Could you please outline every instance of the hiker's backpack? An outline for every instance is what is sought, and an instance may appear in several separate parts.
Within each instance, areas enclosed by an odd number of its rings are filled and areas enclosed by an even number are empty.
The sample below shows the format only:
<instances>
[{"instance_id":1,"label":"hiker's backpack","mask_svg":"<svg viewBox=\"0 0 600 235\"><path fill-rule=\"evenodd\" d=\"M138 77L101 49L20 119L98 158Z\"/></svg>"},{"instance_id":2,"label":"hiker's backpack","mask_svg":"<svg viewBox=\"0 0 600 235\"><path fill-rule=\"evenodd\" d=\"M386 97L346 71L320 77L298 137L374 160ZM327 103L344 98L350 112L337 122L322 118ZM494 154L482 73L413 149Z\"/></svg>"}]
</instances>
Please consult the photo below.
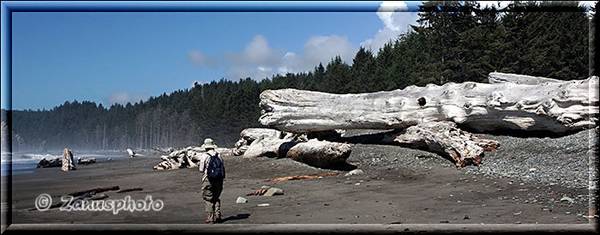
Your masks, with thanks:
<instances>
[{"instance_id":1,"label":"hiker's backpack","mask_svg":"<svg viewBox=\"0 0 600 235\"><path fill-rule=\"evenodd\" d=\"M222 160L219 156L217 152L217 154L213 156L207 153L209 156L208 160L208 164L206 168L206 171L207 177L213 179L217 179L224 178L224 165Z\"/></svg>"}]
</instances>

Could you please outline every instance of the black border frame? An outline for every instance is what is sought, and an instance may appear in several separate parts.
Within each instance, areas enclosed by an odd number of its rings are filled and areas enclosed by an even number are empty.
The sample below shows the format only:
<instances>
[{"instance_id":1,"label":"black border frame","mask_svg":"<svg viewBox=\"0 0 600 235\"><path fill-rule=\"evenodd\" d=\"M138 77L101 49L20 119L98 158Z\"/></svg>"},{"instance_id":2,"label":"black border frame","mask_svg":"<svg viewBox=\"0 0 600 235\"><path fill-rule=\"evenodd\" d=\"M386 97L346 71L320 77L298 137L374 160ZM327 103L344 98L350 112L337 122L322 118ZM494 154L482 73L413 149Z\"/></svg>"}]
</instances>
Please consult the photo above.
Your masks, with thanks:
<instances>
[{"instance_id":1,"label":"black border frame","mask_svg":"<svg viewBox=\"0 0 600 235\"><path fill-rule=\"evenodd\" d=\"M488 224L484 225L474 224L284 224L219 224L215 225L163 224L12 224L12 160L8 161L7 175L2 177L2 233L42 231L48 230L62 234L81 231L94 232L106 231L153 232L161 233L166 232L265 233L299 232L312 233L394 233L402 232L409 233L452 233L456 232L479 233L513 232L560 233L598 233L599 229L596 218L591 219L589 224ZM187 1L170 2L166 1L130 1L126 2L114 1L42 1L38 2L26 1L1 1L2 72L2 99L8 99L8 104L1 117L9 127L6 133L2 133L2 149L12 153L11 127L12 123L12 12L19 12L376 12L380 3L363 1L347 2L330 1L326 2L306 1L264 1L260 2L242 1L227 2L221 1L207 1L203 2ZM595 56L595 45L590 44L590 75L595 69L598 57ZM560 3L556 7L547 8L547 11L560 11ZM591 196L598 198L597 189L590 189ZM594 28L594 32L590 31L590 42L592 42L592 36L596 34ZM597 22L595 15L589 22L593 20ZM416 11L414 8L407 11Z\"/></svg>"}]
</instances>

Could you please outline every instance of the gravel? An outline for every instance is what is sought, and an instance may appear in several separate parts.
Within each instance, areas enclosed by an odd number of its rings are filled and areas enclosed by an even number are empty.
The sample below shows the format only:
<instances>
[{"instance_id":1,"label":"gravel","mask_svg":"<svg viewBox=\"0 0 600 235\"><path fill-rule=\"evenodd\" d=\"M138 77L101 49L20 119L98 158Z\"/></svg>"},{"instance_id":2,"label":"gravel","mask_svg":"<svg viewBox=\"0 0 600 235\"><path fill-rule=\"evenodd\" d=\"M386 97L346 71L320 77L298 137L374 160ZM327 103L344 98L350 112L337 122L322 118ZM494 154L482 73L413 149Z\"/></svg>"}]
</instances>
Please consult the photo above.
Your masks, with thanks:
<instances>
[{"instance_id":1,"label":"gravel","mask_svg":"<svg viewBox=\"0 0 600 235\"><path fill-rule=\"evenodd\" d=\"M484 138L494 139L500 142L500 148L496 152L486 153L480 166L468 166L465 173L518 179L526 183L536 183L548 185L559 185L571 188L587 188L590 183L590 173L596 176L594 166L588 164L590 157L597 157L592 150L597 148L598 128L558 138L522 138L516 137L483 135Z\"/></svg>"},{"instance_id":2,"label":"gravel","mask_svg":"<svg viewBox=\"0 0 600 235\"><path fill-rule=\"evenodd\" d=\"M494 139L500 142L500 148L494 152L487 152L480 166L468 166L461 170L468 175L482 175L494 178L509 178L514 180L516 185L523 185L529 183L534 183L546 185L559 185L569 188L587 188L591 182L595 184L595 180L591 180L590 173L596 179L597 171L589 161L597 161L593 149L597 152L598 127L559 138L529 138L480 134L482 138ZM394 146L380 145L370 145L356 144L348 161L365 170L397 169L417 171L430 170L441 167L455 167L452 162L436 154L423 151Z\"/></svg>"}]
</instances>

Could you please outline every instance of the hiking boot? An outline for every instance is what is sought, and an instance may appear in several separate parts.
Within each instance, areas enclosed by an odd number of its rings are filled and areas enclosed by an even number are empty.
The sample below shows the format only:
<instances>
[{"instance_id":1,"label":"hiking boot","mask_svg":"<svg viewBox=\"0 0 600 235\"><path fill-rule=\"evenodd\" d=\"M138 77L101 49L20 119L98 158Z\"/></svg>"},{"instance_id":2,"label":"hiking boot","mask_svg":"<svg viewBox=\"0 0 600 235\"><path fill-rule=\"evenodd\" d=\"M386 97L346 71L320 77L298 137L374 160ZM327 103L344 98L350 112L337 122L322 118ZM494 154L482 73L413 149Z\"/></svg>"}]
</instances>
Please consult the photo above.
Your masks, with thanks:
<instances>
[{"instance_id":1,"label":"hiking boot","mask_svg":"<svg viewBox=\"0 0 600 235\"><path fill-rule=\"evenodd\" d=\"M207 215L207 219L205 221L206 224L214 224L215 222L215 217L213 213L208 213Z\"/></svg>"},{"instance_id":2,"label":"hiking boot","mask_svg":"<svg viewBox=\"0 0 600 235\"><path fill-rule=\"evenodd\" d=\"M220 212L217 212L215 215L215 221L216 223L220 223L223 222L222 217Z\"/></svg>"}]
</instances>

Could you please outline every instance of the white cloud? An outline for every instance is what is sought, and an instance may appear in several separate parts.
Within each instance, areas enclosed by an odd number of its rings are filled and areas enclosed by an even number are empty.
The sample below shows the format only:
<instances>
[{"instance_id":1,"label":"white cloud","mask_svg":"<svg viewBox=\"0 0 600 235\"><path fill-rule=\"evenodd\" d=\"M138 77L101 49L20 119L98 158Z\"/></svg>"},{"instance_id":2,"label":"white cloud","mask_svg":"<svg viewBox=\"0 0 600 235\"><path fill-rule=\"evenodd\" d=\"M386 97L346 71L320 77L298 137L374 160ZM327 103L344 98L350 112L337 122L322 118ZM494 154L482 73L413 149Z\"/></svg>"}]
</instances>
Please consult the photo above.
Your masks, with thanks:
<instances>
[{"instance_id":1,"label":"white cloud","mask_svg":"<svg viewBox=\"0 0 600 235\"><path fill-rule=\"evenodd\" d=\"M128 103L133 103L137 102L141 100L146 100L147 97L139 95L132 95L126 92L113 92L108 98L109 105L116 104L120 104L124 105Z\"/></svg>"},{"instance_id":2,"label":"white cloud","mask_svg":"<svg viewBox=\"0 0 600 235\"><path fill-rule=\"evenodd\" d=\"M254 79L261 80L272 75L274 67L277 67L281 62L281 58L283 57L283 53L279 50L271 48L266 38L261 35L256 35L246 46L242 52L236 53L231 53L226 55L227 77L232 80L249 77Z\"/></svg>"},{"instance_id":3,"label":"white cloud","mask_svg":"<svg viewBox=\"0 0 600 235\"><path fill-rule=\"evenodd\" d=\"M234 80L249 77L258 80L270 77L275 74L295 73L308 71L314 68L317 64L322 63L326 64L333 58L338 55L347 63L352 61L353 55L356 50L346 37L336 35L318 36L310 37L306 42L303 49L300 53L292 52L285 52L281 49L272 48L265 37L261 35L256 35L246 46L243 51L236 53L231 53L226 56L226 62L227 78Z\"/></svg>"},{"instance_id":4,"label":"white cloud","mask_svg":"<svg viewBox=\"0 0 600 235\"><path fill-rule=\"evenodd\" d=\"M383 28L379 29L377 33L372 37L361 42L361 46L372 50L376 53L378 49L382 47L387 43L396 39L400 34L405 33L409 30L409 24L415 24L418 17L418 12L407 12L408 8L407 4L403 1L383 1L378 9L377 15L383 24Z\"/></svg>"},{"instance_id":5,"label":"white cloud","mask_svg":"<svg viewBox=\"0 0 600 235\"><path fill-rule=\"evenodd\" d=\"M188 53L188 58L192 64L193 64L200 67L205 67L214 68L212 67L218 66L219 62L218 58L216 57L209 56L205 54L198 50L193 50Z\"/></svg>"},{"instance_id":6,"label":"white cloud","mask_svg":"<svg viewBox=\"0 0 600 235\"><path fill-rule=\"evenodd\" d=\"M305 66L313 67L320 63L327 63L336 56L340 56L343 60L347 62L351 62L355 51L354 47L352 45L346 37L339 36L335 35L331 35L327 36L315 36L310 38L305 44L304 49L304 53L303 57Z\"/></svg>"},{"instance_id":7,"label":"white cloud","mask_svg":"<svg viewBox=\"0 0 600 235\"><path fill-rule=\"evenodd\" d=\"M351 64L358 47L350 42L347 37L338 35L316 35L308 38L303 47L302 51L296 52L273 48L269 45L267 38L261 35L256 35L245 47L242 51L226 54L222 64L226 71L226 78L233 80L249 77L259 80L278 74L305 72L311 70L320 63L327 64L336 56L340 56L344 62ZM405 33L411 24L416 24L417 12L406 12L409 6L403 1L385 1L380 4L377 14L383 25L374 36L359 44L375 52L386 43L398 37L401 33ZM204 65L213 61L220 61L206 56L200 52L196 51L189 54L190 60L198 64Z\"/></svg>"},{"instance_id":8,"label":"white cloud","mask_svg":"<svg viewBox=\"0 0 600 235\"><path fill-rule=\"evenodd\" d=\"M409 10L407 4L403 1L383 1L378 9L377 15L383 22L385 27L397 31L401 30L400 29L400 25L396 24L394 15L397 11L405 11Z\"/></svg>"}]
</instances>

